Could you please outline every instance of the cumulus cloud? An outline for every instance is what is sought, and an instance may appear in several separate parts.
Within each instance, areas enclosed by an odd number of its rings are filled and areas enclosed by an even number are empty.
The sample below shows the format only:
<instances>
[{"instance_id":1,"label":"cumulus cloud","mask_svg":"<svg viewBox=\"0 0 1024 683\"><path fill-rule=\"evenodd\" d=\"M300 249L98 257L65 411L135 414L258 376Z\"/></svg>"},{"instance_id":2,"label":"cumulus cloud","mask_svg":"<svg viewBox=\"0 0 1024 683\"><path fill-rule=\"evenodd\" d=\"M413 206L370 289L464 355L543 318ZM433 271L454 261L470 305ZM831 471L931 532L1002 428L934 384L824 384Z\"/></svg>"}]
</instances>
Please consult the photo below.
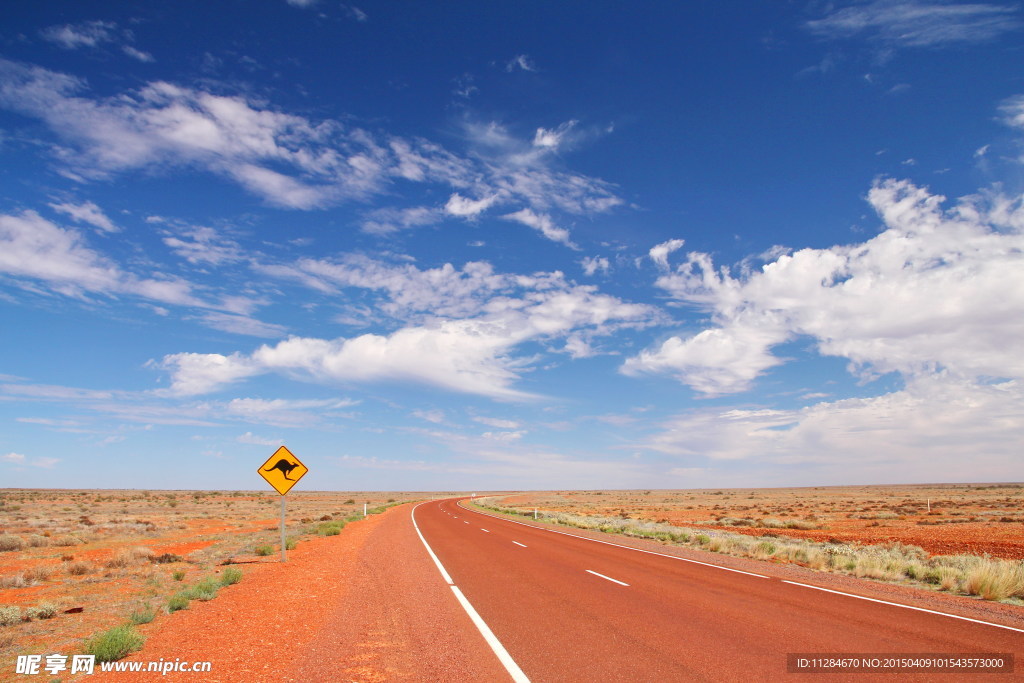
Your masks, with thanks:
<instances>
[{"instance_id":1,"label":"cumulus cloud","mask_svg":"<svg viewBox=\"0 0 1024 683\"><path fill-rule=\"evenodd\" d=\"M180 353L165 356L158 366L173 370L170 392L175 395L191 395L207 393L245 378L260 374L261 369L248 359L236 353L229 356L218 354Z\"/></svg>"},{"instance_id":2,"label":"cumulus cloud","mask_svg":"<svg viewBox=\"0 0 1024 683\"><path fill-rule=\"evenodd\" d=\"M963 377L1024 377L1024 359L1016 352L1017 340L1024 338L1024 281L1018 276L1024 267L1024 212L1021 199L996 195L967 197L947 212L941 208L945 199L907 181L887 180L877 181L867 197L887 228L865 243L821 249L805 249L779 257L756 271L746 270L735 277L725 269L716 269L708 254L690 253L686 262L658 279L657 284L678 300L710 311L714 326L687 338L677 336L628 360L622 368L625 373L670 372L701 393L714 394L741 391L767 369L783 361L770 353L774 345L799 337L813 338L820 354L850 359L852 369L868 376L896 371L907 377L944 371Z\"/></svg>"},{"instance_id":3,"label":"cumulus cloud","mask_svg":"<svg viewBox=\"0 0 1024 683\"><path fill-rule=\"evenodd\" d=\"M478 200L469 199L462 196L458 193L453 193L444 207L446 212L450 215L460 217L469 218L473 218L489 208L498 200L498 196L494 195L488 196Z\"/></svg>"},{"instance_id":4,"label":"cumulus cloud","mask_svg":"<svg viewBox=\"0 0 1024 683\"><path fill-rule=\"evenodd\" d=\"M610 263L608 259L604 257L584 257L580 263L584 271L587 276L592 276L599 271L606 274L610 271Z\"/></svg>"},{"instance_id":5,"label":"cumulus cloud","mask_svg":"<svg viewBox=\"0 0 1024 683\"><path fill-rule=\"evenodd\" d=\"M659 268L668 270L668 256L679 249L684 245L684 240L680 239L672 239L652 247L649 251L649 256Z\"/></svg>"},{"instance_id":6,"label":"cumulus cloud","mask_svg":"<svg viewBox=\"0 0 1024 683\"><path fill-rule=\"evenodd\" d=\"M976 43L989 41L1021 27L1016 6L984 3L953 3L922 0L875 0L871 2L834 10L824 18L808 21L806 27L812 32L827 38L847 38L861 35L890 47L937 47L959 43Z\"/></svg>"},{"instance_id":7,"label":"cumulus cloud","mask_svg":"<svg viewBox=\"0 0 1024 683\"><path fill-rule=\"evenodd\" d=\"M530 399L532 394L513 388L521 370L532 358L513 356L514 349L528 341L557 339L582 334L609 334L621 328L645 326L659 316L653 307L629 303L597 292L596 288L571 284L559 273L526 276L496 274L487 263L470 263L458 270L450 265L424 271L411 264L392 265L364 257L351 257L339 262L304 260L295 267L263 267L266 274L296 279L323 291L363 288L379 292L385 299L377 307L406 323L404 327L387 335L373 334L331 339L293 337L273 345L264 345L250 354L175 354L165 357L161 365L172 373L172 391L181 394L209 393L247 376L271 372L322 383L408 381L431 385L451 391L512 400Z\"/></svg>"}]
</instances>

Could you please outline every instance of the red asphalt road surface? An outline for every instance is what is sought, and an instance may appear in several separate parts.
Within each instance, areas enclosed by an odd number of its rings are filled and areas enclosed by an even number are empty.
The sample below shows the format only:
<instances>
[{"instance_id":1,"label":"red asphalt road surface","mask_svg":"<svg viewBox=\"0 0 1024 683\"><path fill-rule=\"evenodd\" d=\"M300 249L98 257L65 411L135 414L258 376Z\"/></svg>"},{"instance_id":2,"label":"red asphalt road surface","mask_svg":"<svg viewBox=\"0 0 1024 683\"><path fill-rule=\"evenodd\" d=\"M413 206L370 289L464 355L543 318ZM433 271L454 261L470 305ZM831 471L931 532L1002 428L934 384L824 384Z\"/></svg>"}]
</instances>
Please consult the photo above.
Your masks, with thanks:
<instances>
[{"instance_id":1,"label":"red asphalt road surface","mask_svg":"<svg viewBox=\"0 0 1024 683\"><path fill-rule=\"evenodd\" d=\"M964 673L818 675L787 672L787 653L1014 653L1017 674L983 674L983 678L1024 679L1024 633L822 591L785 582L618 547L516 523L464 509L453 499L420 504L412 513L421 533L456 584L530 681L687 681L814 680L973 680L976 674Z\"/></svg>"}]
</instances>

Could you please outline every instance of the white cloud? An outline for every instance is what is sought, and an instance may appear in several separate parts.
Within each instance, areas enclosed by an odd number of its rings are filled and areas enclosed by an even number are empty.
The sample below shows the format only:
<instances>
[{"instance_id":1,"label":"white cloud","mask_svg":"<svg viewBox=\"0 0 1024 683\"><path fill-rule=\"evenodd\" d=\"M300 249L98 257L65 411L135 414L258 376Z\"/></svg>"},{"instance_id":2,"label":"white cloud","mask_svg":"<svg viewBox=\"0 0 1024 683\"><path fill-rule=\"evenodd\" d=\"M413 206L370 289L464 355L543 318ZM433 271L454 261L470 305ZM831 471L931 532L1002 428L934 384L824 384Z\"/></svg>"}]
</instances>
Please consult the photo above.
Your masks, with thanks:
<instances>
[{"instance_id":1,"label":"white cloud","mask_svg":"<svg viewBox=\"0 0 1024 683\"><path fill-rule=\"evenodd\" d=\"M495 441L504 442L511 442L520 440L526 432L521 430L519 431L485 432L482 435L483 438Z\"/></svg>"},{"instance_id":2,"label":"white cloud","mask_svg":"<svg viewBox=\"0 0 1024 683\"><path fill-rule=\"evenodd\" d=\"M568 231L556 226L552 211L584 216L605 212L623 203L609 182L552 168L567 143L600 134L596 132L577 133L574 121L536 130L530 139L516 138L498 123L465 124L467 154L460 156L432 142L371 133L334 120L318 121L280 111L244 95L215 94L203 89L153 81L136 90L101 97L91 93L84 80L38 67L0 59L0 106L42 120L63 143L52 148L63 173L81 180L100 180L125 171L176 168L209 172L235 183L272 205L307 211L391 192L399 180L440 186L450 197L443 206L379 209L365 217L364 230L378 235L437 222L447 215L473 219L497 205L556 242L568 243Z\"/></svg>"},{"instance_id":3,"label":"white cloud","mask_svg":"<svg viewBox=\"0 0 1024 683\"><path fill-rule=\"evenodd\" d=\"M600 271L606 275L610 269L610 263L608 259L604 257L584 257L581 262L581 265L584 271L587 276L593 276L596 272Z\"/></svg>"},{"instance_id":4,"label":"white cloud","mask_svg":"<svg viewBox=\"0 0 1024 683\"><path fill-rule=\"evenodd\" d=\"M138 49L129 45L125 45L120 49L127 55L138 61L145 63L151 63L155 61L155 58L149 53Z\"/></svg>"},{"instance_id":5,"label":"white cloud","mask_svg":"<svg viewBox=\"0 0 1024 683\"><path fill-rule=\"evenodd\" d=\"M412 414L417 418L436 424L443 424L445 421L445 414L443 410L414 410Z\"/></svg>"},{"instance_id":6,"label":"white cloud","mask_svg":"<svg viewBox=\"0 0 1024 683\"><path fill-rule=\"evenodd\" d=\"M623 372L671 372L700 392L711 394L745 390L756 376L782 361L771 354L771 346L802 336L814 339L821 354L849 358L852 368L866 375L893 372L909 377L944 370L963 377L1024 377L1024 357L1017 353L1017 340L1024 338L1024 229L1022 199L998 195L967 197L946 213L940 209L944 199L905 181L885 180L876 183L867 197L886 225L886 231L863 243L822 249L803 249L736 277L714 267L708 255L695 253L673 272L661 276L656 283L680 301L710 310L715 326L688 338L672 337L656 349L627 360Z\"/></svg>"},{"instance_id":7,"label":"white cloud","mask_svg":"<svg viewBox=\"0 0 1024 683\"><path fill-rule=\"evenodd\" d=\"M462 196L458 193L453 193L444 207L446 212L450 215L459 217L474 218L494 204L498 199L498 195L493 195L477 200L473 200Z\"/></svg>"},{"instance_id":8,"label":"white cloud","mask_svg":"<svg viewBox=\"0 0 1024 683\"><path fill-rule=\"evenodd\" d=\"M404 229L437 223L441 218L441 212L436 209L428 207L413 207L404 209L387 208L374 210L367 215L367 219L362 224L363 231L371 234L382 235L390 234Z\"/></svg>"},{"instance_id":9,"label":"white cloud","mask_svg":"<svg viewBox=\"0 0 1024 683\"><path fill-rule=\"evenodd\" d=\"M163 366L172 372L172 391L179 393L205 393L252 374L278 372L297 378L328 383L404 381L423 383L449 390L504 399L527 399L532 395L512 388L520 369L531 360L509 355L518 346L529 341L557 339L575 334L606 335L624 327L641 327L660 317L653 307L628 303L597 292L595 287L568 284L561 273L525 275L496 275L488 263L468 263L459 271L450 265L423 271L410 264L390 265L364 257L350 257L340 262L304 260L295 267L263 267L266 274L297 279L324 292L336 287L355 287L381 291L389 300L377 304L377 308L411 324L387 335L369 334L348 338L324 339L292 337L273 346L262 346L250 355L176 354L165 357Z\"/></svg>"},{"instance_id":10,"label":"white cloud","mask_svg":"<svg viewBox=\"0 0 1024 683\"><path fill-rule=\"evenodd\" d=\"M95 47L103 43L115 41L116 37L117 24L111 22L99 21L89 21L76 24L68 24L60 26L52 26L45 29L41 32L43 38L65 49L71 50L86 47Z\"/></svg>"},{"instance_id":11,"label":"white cloud","mask_svg":"<svg viewBox=\"0 0 1024 683\"><path fill-rule=\"evenodd\" d=\"M181 257L193 264L203 264L218 265L242 260L246 255L235 241L225 238L212 228L201 226L189 226L176 235L168 235L162 241Z\"/></svg>"},{"instance_id":12,"label":"white cloud","mask_svg":"<svg viewBox=\"0 0 1024 683\"><path fill-rule=\"evenodd\" d=\"M477 416L472 419L479 423L487 425L498 429L511 430L519 429L520 423L516 421L482 416Z\"/></svg>"},{"instance_id":13,"label":"white cloud","mask_svg":"<svg viewBox=\"0 0 1024 683\"><path fill-rule=\"evenodd\" d=\"M1018 10L1015 6L980 3L967 4L916 0L875 0L868 3L835 10L823 19L808 21L806 25L812 32L827 38L848 38L861 35L891 47L937 47L959 43L973 43L990 41L1005 33L1017 30L1022 25L1015 15Z\"/></svg>"},{"instance_id":14,"label":"white cloud","mask_svg":"<svg viewBox=\"0 0 1024 683\"><path fill-rule=\"evenodd\" d=\"M235 439L240 443L273 447L283 444L283 440L281 439L267 438L254 435L252 432L246 432Z\"/></svg>"},{"instance_id":15,"label":"white cloud","mask_svg":"<svg viewBox=\"0 0 1024 683\"><path fill-rule=\"evenodd\" d=\"M575 120L571 120L562 124L555 129L537 128L533 142L533 146L555 150L563 146L567 137L572 130L579 122Z\"/></svg>"},{"instance_id":16,"label":"white cloud","mask_svg":"<svg viewBox=\"0 0 1024 683\"><path fill-rule=\"evenodd\" d=\"M529 72L533 72L537 70L535 64L529 56L524 54L521 54L514 57L508 62L506 64L505 69L508 73L518 69Z\"/></svg>"},{"instance_id":17,"label":"white cloud","mask_svg":"<svg viewBox=\"0 0 1024 683\"><path fill-rule=\"evenodd\" d=\"M652 247L649 251L649 256L659 268L667 270L669 266L668 263L668 256L682 247L685 242L681 239L672 239Z\"/></svg>"},{"instance_id":18,"label":"white cloud","mask_svg":"<svg viewBox=\"0 0 1024 683\"><path fill-rule=\"evenodd\" d=\"M72 230L60 228L31 210L18 215L0 215L0 272L18 278L26 278L43 281L54 291L70 296L81 296L85 291L106 295L129 294L167 303L190 306L204 306L203 302L192 296L190 283L176 279L143 279L121 270L118 266L85 245L82 236Z\"/></svg>"},{"instance_id":19,"label":"white cloud","mask_svg":"<svg viewBox=\"0 0 1024 683\"><path fill-rule=\"evenodd\" d=\"M169 391L175 395L191 395L207 393L245 378L259 374L261 370L250 361L237 353L227 356L220 354L179 353L165 356L159 364L163 368L172 370L172 384Z\"/></svg>"},{"instance_id":20,"label":"white cloud","mask_svg":"<svg viewBox=\"0 0 1024 683\"><path fill-rule=\"evenodd\" d=\"M52 469L61 459L49 457L28 458L23 454L9 451L6 455L0 456L0 460L16 465L25 465L47 469Z\"/></svg>"},{"instance_id":21,"label":"white cloud","mask_svg":"<svg viewBox=\"0 0 1024 683\"><path fill-rule=\"evenodd\" d=\"M691 463L744 461L744 470L768 477L761 485L779 485L787 482L851 484L851 463L855 463L856 482L899 483L910 481L1012 481L1019 478L1020 443L1024 435L1024 386L1018 381L982 385L947 375L930 375L912 378L903 390L872 398L855 398L819 403L795 410L745 409L704 410L678 416L661 425L663 429L644 444L650 449L685 458Z\"/></svg>"},{"instance_id":22,"label":"white cloud","mask_svg":"<svg viewBox=\"0 0 1024 683\"><path fill-rule=\"evenodd\" d=\"M519 222L540 232L548 239L574 249L579 248L571 241L569 230L556 226L549 215L535 212L529 209L522 209L519 211L504 215L502 218Z\"/></svg>"},{"instance_id":23,"label":"white cloud","mask_svg":"<svg viewBox=\"0 0 1024 683\"><path fill-rule=\"evenodd\" d=\"M277 338L284 337L287 332L287 328L281 325L261 321L247 316L220 312L209 312L202 315L199 319L203 324L211 328L235 334L265 338Z\"/></svg>"},{"instance_id":24,"label":"white cloud","mask_svg":"<svg viewBox=\"0 0 1024 683\"><path fill-rule=\"evenodd\" d=\"M121 229L114 224L96 204L89 200L81 204L63 203L57 204L52 202L49 206L56 211L68 215L77 222L87 223L106 232L117 232Z\"/></svg>"}]
</instances>

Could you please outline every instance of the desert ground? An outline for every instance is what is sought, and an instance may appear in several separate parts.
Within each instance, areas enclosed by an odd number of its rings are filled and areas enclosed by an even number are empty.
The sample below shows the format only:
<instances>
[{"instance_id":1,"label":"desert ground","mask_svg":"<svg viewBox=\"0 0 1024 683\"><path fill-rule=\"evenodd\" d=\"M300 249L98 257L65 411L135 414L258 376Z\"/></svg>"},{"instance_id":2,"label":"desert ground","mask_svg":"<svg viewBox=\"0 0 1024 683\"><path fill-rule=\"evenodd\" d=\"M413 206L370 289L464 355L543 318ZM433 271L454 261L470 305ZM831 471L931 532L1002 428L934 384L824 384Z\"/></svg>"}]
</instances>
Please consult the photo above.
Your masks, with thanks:
<instances>
[{"instance_id":1,"label":"desert ground","mask_svg":"<svg viewBox=\"0 0 1024 683\"><path fill-rule=\"evenodd\" d=\"M17 654L62 653L68 655L81 652L85 640L125 622L167 618L170 598L209 576L217 577L226 567L237 566L245 573L257 564L280 562L280 498L275 492L114 490L4 490L0 495L0 672L13 672ZM371 513L385 506L432 497L430 493L296 492L288 494L286 533L292 545L312 536L331 534L347 520L360 520L365 504Z\"/></svg>"},{"instance_id":2,"label":"desert ground","mask_svg":"<svg viewBox=\"0 0 1024 683\"><path fill-rule=\"evenodd\" d=\"M273 493L217 491L149 491L5 490L0 493L0 671L12 671L18 654L80 653L88 639L128 621L149 631L174 618L172 601L192 587L189 600L212 600L197 586L224 578L228 568L242 569L243 581L259 575L261 567L279 562L279 496ZM786 537L843 544L902 544L921 547L928 555L968 555L1024 560L1024 484L939 484L931 485L651 491L558 491L485 494L505 507L665 523L693 529L723 530L759 537ZM294 492L288 496L287 529L289 544L300 544L309 538L351 532L342 527L361 524L364 504L374 513L401 503L451 495L438 493Z\"/></svg>"},{"instance_id":3,"label":"desert ground","mask_svg":"<svg viewBox=\"0 0 1024 683\"><path fill-rule=\"evenodd\" d=\"M503 505L524 510L538 509L609 517L620 516L687 527L720 529L753 536L774 535L828 542L871 544L897 543L918 546L933 555L967 554L1007 559L1024 559L1024 484L1015 483L983 484L941 484L761 489L726 489L647 491L566 491L520 494L499 499Z\"/></svg>"}]
</instances>

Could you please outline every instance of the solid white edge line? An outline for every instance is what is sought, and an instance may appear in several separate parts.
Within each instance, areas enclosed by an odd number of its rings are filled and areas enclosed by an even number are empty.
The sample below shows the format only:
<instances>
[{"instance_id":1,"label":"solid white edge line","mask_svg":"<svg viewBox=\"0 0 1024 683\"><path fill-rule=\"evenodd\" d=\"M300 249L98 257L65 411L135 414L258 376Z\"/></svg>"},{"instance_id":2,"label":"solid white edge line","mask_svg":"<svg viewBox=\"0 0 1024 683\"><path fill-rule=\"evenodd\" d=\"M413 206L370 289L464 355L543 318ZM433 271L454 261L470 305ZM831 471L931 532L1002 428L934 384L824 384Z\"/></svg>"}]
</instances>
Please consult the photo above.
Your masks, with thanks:
<instances>
[{"instance_id":1,"label":"solid white edge line","mask_svg":"<svg viewBox=\"0 0 1024 683\"><path fill-rule=\"evenodd\" d=\"M481 528L481 531L489 533L491 532L488 529L482 528Z\"/></svg>"},{"instance_id":2,"label":"solid white edge line","mask_svg":"<svg viewBox=\"0 0 1024 683\"><path fill-rule=\"evenodd\" d=\"M429 545L420 531L415 519L415 510L423 503L421 503L413 507L411 513L411 517L414 528L421 541L435 564L439 570L442 576L448 585L453 585L453 581Z\"/></svg>"},{"instance_id":3,"label":"solid white edge line","mask_svg":"<svg viewBox=\"0 0 1024 683\"><path fill-rule=\"evenodd\" d=\"M1009 630L1017 632L1024 633L1024 629L1020 629L995 623L970 618L948 613L931 610L857 595L797 582L786 580L781 580L785 583L859 599L928 613L985 625Z\"/></svg>"},{"instance_id":4,"label":"solid white edge line","mask_svg":"<svg viewBox=\"0 0 1024 683\"><path fill-rule=\"evenodd\" d=\"M419 503L411 510L411 519L418 536L446 582L452 590L458 601L515 683L530 683L529 679L510 655L462 592L453 582L451 578L421 533L415 519L415 510L424 503Z\"/></svg>"},{"instance_id":5,"label":"solid white edge line","mask_svg":"<svg viewBox=\"0 0 1024 683\"><path fill-rule=\"evenodd\" d=\"M503 517L465 508L459 503L460 507L471 512L540 530L598 543L643 553L691 563L765 579L770 577L754 573L690 559L622 545L547 528L528 524Z\"/></svg>"},{"instance_id":6,"label":"solid white edge line","mask_svg":"<svg viewBox=\"0 0 1024 683\"><path fill-rule=\"evenodd\" d=\"M529 679L520 668L460 590L457 586L452 585L451 589L462 606L513 679L517 683L529 683Z\"/></svg>"},{"instance_id":7,"label":"solid white edge line","mask_svg":"<svg viewBox=\"0 0 1024 683\"><path fill-rule=\"evenodd\" d=\"M587 569L586 572L620 585L628 587L629 584L612 578L594 571Z\"/></svg>"},{"instance_id":8,"label":"solid white edge line","mask_svg":"<svg viewBox=\"0 0 1024 683\"><path fill-rule=\"evenodd\" d=\"M522 547L526 548L527 546L524 544L515 541L511 541L515 544Z\"/></svg>"}]
</instances>

